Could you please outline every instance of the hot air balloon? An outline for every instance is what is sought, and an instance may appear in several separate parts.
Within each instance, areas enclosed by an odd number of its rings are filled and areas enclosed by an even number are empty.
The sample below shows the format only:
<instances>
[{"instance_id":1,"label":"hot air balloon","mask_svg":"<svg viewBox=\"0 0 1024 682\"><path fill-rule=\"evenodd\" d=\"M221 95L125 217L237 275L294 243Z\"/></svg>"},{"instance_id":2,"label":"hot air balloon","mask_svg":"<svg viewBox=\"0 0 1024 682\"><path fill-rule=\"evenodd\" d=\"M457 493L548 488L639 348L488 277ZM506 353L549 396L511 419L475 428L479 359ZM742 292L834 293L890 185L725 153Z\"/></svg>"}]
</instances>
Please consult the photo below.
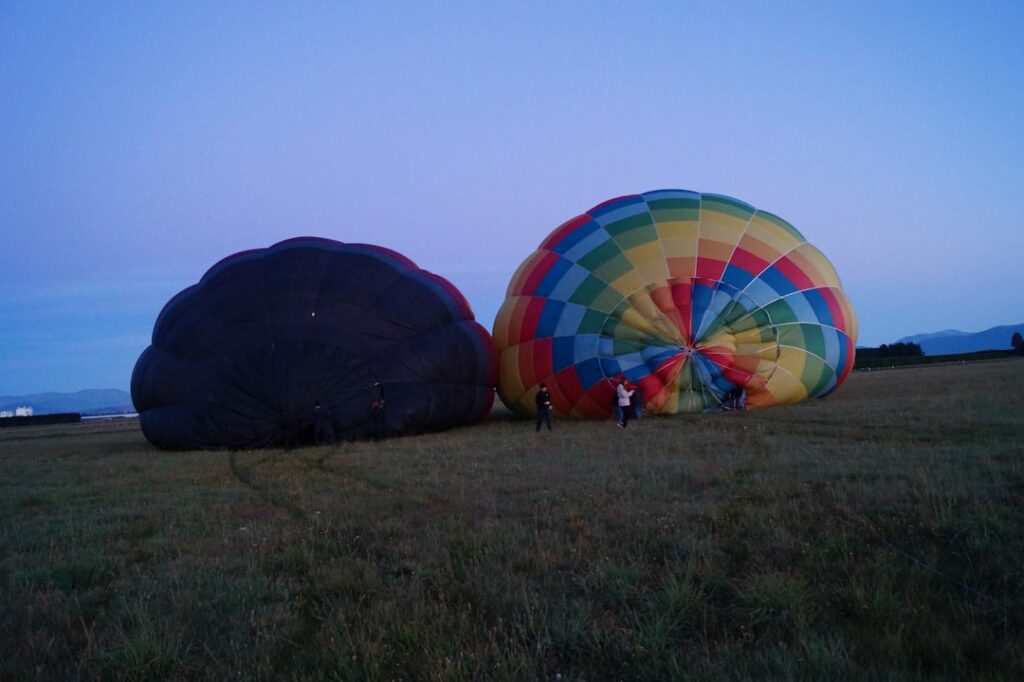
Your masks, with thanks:
<instances>
[{"instance_id":1,"label":"hot air balloon","mask_svg":"<svg viewBox=\"0 0 1024 682\"><path fill-rule=\"evenodd\" d=\"M170 299L156 320L151 345L139 357L132 378L132 395L146 439L159 447L175 449L222 448L237 449L305 444L312 441L315 412L332 438L345 440L417 433L474 423L487 415L492 405L497 361L489 333L475 321L466 299L445 279L420 269L401 254L381 247L304 237L231 256L214 265L198 282Z\"/></svg>"},{"instance_id":2,"label":"hot air balloon","mask_svg":"<svg viewBox=\"0 0 1024 682\"><path fill-rule=\"evenodd\" d=\"M598 419L611 415L615 382L624 379L641 388L648 412L668 414L717 410L741 402L750 409L826 396L843 382L853 365L857 326L853 310L831 263L790 224L778 217L730 197L683 190L663 190L616 198L599 205L557 227L516 271L495 322L494 338L499 354L499 396L516 413L534 413L534 396L541 381L549 386L556 415Z\"/></svg>"}]
</instances>

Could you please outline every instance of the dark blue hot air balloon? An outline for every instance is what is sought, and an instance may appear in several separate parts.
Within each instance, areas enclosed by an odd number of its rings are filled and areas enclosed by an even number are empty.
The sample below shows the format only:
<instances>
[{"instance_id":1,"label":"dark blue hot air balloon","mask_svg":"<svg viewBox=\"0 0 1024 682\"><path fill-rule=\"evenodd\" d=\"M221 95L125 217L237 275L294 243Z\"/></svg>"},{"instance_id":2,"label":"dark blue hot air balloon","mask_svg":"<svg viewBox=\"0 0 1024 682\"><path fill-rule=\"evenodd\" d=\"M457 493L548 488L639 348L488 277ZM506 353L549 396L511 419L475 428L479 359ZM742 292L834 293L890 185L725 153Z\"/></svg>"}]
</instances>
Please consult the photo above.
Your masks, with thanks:
<instances>
[{"instance_id":1,"label":"dark blue hot air balloon","mask_svg":"<svg viewBox=\"0 0 1024 682\"><path fill-rule=\"evenodd\" d=\"M491 337L475 320L466 299L447 280L423 270L393 250L301 236L267 248L237 253L214 265L198 282L168 301L155 323L152 342L135 364L131 393L147 440L160 447L174 449L228 448L241 449L311 443L315 405L320 402L338 440L412 434L479 422L492 406L497 363Z\"/></svg>"}]
</instances>

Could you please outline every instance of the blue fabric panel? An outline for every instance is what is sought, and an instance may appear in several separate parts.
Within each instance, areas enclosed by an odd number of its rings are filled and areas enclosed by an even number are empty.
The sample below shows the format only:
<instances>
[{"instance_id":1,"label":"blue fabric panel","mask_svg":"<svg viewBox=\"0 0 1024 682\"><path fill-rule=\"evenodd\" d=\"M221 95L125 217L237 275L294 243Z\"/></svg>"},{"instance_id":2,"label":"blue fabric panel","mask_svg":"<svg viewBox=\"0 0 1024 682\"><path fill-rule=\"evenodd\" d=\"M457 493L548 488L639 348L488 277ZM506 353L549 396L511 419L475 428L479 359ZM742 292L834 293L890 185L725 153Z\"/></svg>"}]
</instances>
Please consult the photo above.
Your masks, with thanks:
<instances>
[{"instance_id":1,"label":"blue fabric panel","mask_svg":"<svg viewBox=\"0 0 1024 682\"><path fill-rule=\"evenodd\" d=\"M549 298L555 299L563 301L568 301L589 274L587 270L575 264L573 264L569 270L565 273L549 295Z\"/></svg>"},{"instance_id":2,"label":"blue fabric panel","mask_svg":"<svg viewBox=\"0 0 1024 682\"><path fill-rule=\"evenodd\" d=\"M686 199L700 201L700 194L696 192L684 190L675 190L669 189L667 190L657 190L646 192L641 195L645 201L649 202L654 201L668 199Z\"/></svg>"},{"instance_id":3,"label":"blue fabric panel","mask_svg":"<svg viewBox=\"0 0 1024 682\"><path fill-rule=\"evenodd\" d=\"M605 380L605 375L602 371L600 359L592 358L576 365L576 371L582 386L586 390L588 390L600 381Z\"/></svg>"},{"instance_id":4,"label":"blue fabric panel","mask_svg":"<svg viewBox=\"0 0 1024 682\"><path fill-rule=\"evenodd\" d=\"M559 243L554 245L551 251L564 255L581 241L591 235L596 230L600 230L600 225L596 222L591 220L577 227L567 234L563 238Z\"/></svg>"},{"instance_id":5,"label":"blue fabric panel","mask_svg":"<svg viewBox=\"0 0 1024 682\"><path fill-rule=\"evenodd\" d=\"M606 204L588 212L594 218L603 225L607 225L622 219L647 210L646 202L639 196L634 195L621 198L615 201Z\"/></svg>"},{"instance_id":6,"label":"blue fabric panel","mask_svg":"<svg viewBox=\"0 0 1024 682\"><path fill-rule=\"evenodd\" d=\"M549 296L551 292L560 281L567 271L571 269L574 265L572 262L563 258L559 258L538 285L536 289L533 293L534 296L545 297Z\"/></svg>"},{"instance_id":7,"label":"blue fabric panel","mask_svg":"<svg viewBox=\"0 0 1024 682\"><path fill-rule=\"evenodd\" d=\"M577 262L595 248L603 243L612 239L611 235L601 227L598 228L577 243L571 248L564 253L564 258Z\"/></svg>"},{"instance_id":8,"label":"blue fabric panel","mask_svg":"<svg viewBox=\"0 0 1024 682\"><path fill-rule=\"evenodd\" d=\"M835 370L840 366L839 363L841 356L841 348L843 344L843 340L836 329L829 327L822 327L826 351L825 350L826 357L824 358L827 364Z\"/></svg>"},{"instance_id":9,"label":"blue fabric panel","mask_svg":"<svg viewBox=\"0 0 1024 682\"><path fill-rule=\"evenodd\" d=\"M575 337L571 336L563 336L553 338L553 370L556 373L575 363Z\"/></svg>"},{"instance_id":10,"label":"blue fabric panel","mask_svg":"<svg viewBox=\"0 0 1024 682\"><path fill-rule=\"evenodd\" d=\"M586 307L570 303L566 303L554 333L554 336L571 336L575 333L587 310Z\"/></svg>"},{"instance_id":11,"label":"blue fabric panel","mask_svg":"<svg viewBox=\"0 0 1024 682\"><path fill-rule=\"evenodd\" d=\"M770 286L768 283L761 279L754 279L743 293L751 299L758 307L762 308L781 297L780 293Z\"/></svg>"},{"instance_id":12,"label":"blue fabric panel","mask_svg":"<svg viewBox=\"0 0 1024 682\"><path fill-rule=\"evenodd\" d=\"M805 290L804 295L813 309L817 320L824 325L834 326L834 320L830 309L825 299L818 289Z\"/></svg>"},{"instance_id":13,"label":"blue fabric panel","mask_svg":"<svg viewBox=\"0 0 1024 682\"><path fill-rule=\"evenodd\" d=\"M560 301L552 299L547 299L540 316L535 334L535 339L548 338L554 336L563 309L566 305Z\"/></svg>"},{"instance_id":14,"label":"blue fabric panel","mask_svg":"<svg viewBox=\"0 0 1024 682\"><path fill-rule=\"evenodd\" d=\"M700 339L697 329L703 321L704 314L710 304L714 289L705 285L694 283L691 289L691 323L695 339Z\"/></svg>"},{"instance_id":15,"label":"blue fabric panel","mask_svg":"<svg viewBox=\"0 0 1024 682\"><path fill-rule=\"evenodd\" d=\"M760 274L759 279L765 282L783 296L797 291L797 289L789 279L777 268L773 266L768 268Z\"/></svg>"},{"instance_id":16,"label":"blue fabric panel","mask_svg":"<svg viewBox=\"0 0 1024 682\"><path fill-rule=\"evenodd\" d=\"M618 359L606 357L601 357L599 361L601 370L606 377L614 377L620 374L621 370L617 360Z\"/></svg>"},{"instance_id":17,"label":"blue fabric panel","mask_svg":"<svg viewBox=\"0 0 1024 682\"><path fill-rule=\"evenodd\" d=\"M799 292L785 297L786 302L799 321L809 323L816 323L818 319L815 311L811 304L803 294Z\"/></svg>"},{"instance_id":18,"label":"blue fabric panel","mask_svg":"<svg viewBox=\"0 0 1024 682\"><path fill-rule=\"evenodd\" d=\"M755 276L734 264L727 265L722 277L722 282L736 288L736 289L742 291L753 279Z\"/></svg>"},{"instance_id":19,"label":"blue fabric panel","mask_svg":"<svg viewBox=\"0 0 1024 682\"><path fill-rule=\"evenodd\" d=\"M575 335L574 354L575 362L579 363L591 358L595 358L599 356L599 336L594 334L588 334L584 335Z\"/></svg>"}]
</instances>

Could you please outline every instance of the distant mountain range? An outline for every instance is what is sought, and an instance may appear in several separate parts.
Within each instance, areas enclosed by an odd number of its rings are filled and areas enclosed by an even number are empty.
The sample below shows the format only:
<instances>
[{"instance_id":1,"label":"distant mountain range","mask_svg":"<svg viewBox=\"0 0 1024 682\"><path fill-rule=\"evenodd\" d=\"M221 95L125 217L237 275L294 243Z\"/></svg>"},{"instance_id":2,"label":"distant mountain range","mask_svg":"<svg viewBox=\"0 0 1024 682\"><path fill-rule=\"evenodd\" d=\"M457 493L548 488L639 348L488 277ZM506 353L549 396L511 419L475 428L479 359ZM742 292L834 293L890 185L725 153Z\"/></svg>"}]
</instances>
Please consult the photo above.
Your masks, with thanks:
<instances>
[{"instance_id":1,"label":"distant mountain range","mask_svg":"<svg viewBox=\"0 0 1024 682\"><path fill-rule=\"evenodd\" d=\"M116 389L91 389L70 393L44 393L21 396L0 396L0 411L13 411L18 407L31 407L35 415L76 412L86 416L131 413L135 411L130 395L124 391Z\"/></svg>"},{"instance_id":2,"label":"distant mountain range","mask_svg":"<svg viewBox=\"0 0 1024 682\"><path fill-rule=\"evenodd\" d=\"M930 333L918 334L901 338L898 342L919 344L924 352L928 356L968 353L989 350L1008 350L1012 348L1011 341L1014 332L1019 332L1024 336L1024 323L1019 324L998 326L980 332L972 333L955 330L947 330Z\"/></svg>"}]
</instances>

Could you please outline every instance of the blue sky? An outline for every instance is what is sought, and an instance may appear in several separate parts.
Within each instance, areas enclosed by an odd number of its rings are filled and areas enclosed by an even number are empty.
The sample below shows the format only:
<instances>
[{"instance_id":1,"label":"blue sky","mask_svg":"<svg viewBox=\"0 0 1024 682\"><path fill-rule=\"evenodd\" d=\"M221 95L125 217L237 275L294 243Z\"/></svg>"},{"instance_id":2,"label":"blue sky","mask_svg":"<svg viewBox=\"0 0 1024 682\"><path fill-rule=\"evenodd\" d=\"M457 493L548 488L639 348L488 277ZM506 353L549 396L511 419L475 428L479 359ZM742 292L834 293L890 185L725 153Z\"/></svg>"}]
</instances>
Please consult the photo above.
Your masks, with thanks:
<instances>
[{"instance_id":1,"label":"blue sky","mask_svg":"<svg viewBox=\"0 0 1024 682\"><path fill-rule=\"evenodd\" d=\"M388 246L454 282L489 328L514 269L557 224L612 196L670 187L732 195L788 219L835 264L861 321L860 345L877 345L912 333L954 328L970 331L1024 321L1024 210L1024 3L384 3L58 3L9 1L0 6L0 394L127 386L162 304L225 255L304 234Z\"/></svg>"}]
</instances>

